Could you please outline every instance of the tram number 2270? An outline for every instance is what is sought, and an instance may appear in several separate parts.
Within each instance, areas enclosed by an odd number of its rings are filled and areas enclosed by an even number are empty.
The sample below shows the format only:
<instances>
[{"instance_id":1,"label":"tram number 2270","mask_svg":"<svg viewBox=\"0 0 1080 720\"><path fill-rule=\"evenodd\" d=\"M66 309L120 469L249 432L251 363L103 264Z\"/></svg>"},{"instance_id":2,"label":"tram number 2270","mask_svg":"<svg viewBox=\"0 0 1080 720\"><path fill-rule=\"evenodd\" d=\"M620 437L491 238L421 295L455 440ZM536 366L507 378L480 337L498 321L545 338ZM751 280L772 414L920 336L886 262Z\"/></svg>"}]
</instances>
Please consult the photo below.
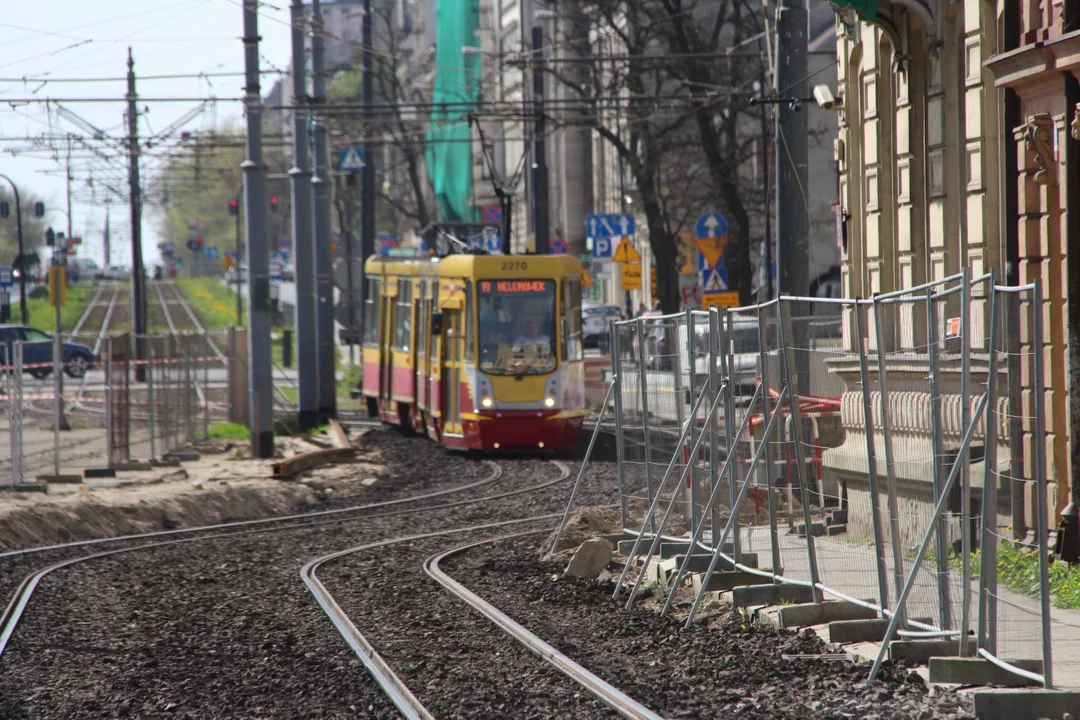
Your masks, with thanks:
<instances>
[{"instance_id":1,"label":"tram number 2270","mask_svg":"<svg viewBox=\"0 0 1080 720\"><path fill-rule=\"evenodd\" d=\"M501 267L501 271L527 271L527 263L523 261L503 261Z\"/></svg>"}]
</instances>

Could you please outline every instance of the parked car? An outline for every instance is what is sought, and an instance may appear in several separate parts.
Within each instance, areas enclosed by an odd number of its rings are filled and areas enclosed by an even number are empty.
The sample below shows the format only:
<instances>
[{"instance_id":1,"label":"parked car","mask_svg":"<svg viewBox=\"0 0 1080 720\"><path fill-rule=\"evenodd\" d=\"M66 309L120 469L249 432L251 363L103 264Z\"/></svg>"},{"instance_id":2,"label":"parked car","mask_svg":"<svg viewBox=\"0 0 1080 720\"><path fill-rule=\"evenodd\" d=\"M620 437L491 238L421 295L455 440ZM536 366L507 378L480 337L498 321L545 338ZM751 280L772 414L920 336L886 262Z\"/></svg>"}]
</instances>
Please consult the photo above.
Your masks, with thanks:
<instances>
[{"instance_id":1,"label":"parked car","mask_svg":"<svg viewBox=\"0 0 1080 720\"><path fill-rule=\"evenodd\" d=\"M620 307L613 305L582 305L582 339L584 348L599 348L603 351L607 349L611 322L625 319Z\"/></svg>"},{"instance_id":2,"label":"parked car","mask_svg":"<svg viewBox=\"0 0 1080 720\"><path fill-rule=\"evenodd\" d=\"M283 265L282 271L282 280L285 282L295 282L295 266L290 263Z\"/></svg>"},{"instance_id":3,"label":"parked car","mask_svg":"<svg viewBox=\"0 0 1080 720\"><path fill-rule=\"evenodd\" d=\"M67 262L67 274L69 282L78 282L83 281L94 282L100 280L103 276L103 271L94 261L89 259L69 258Z\"/></svg>"},{"instance_id":4,"label":"parked car","mask_svg":"<svg viewBox=\"0 0 1080 720\"><path fill-rule=\"evenodd\" d=\"M131 279L132 275L132 271L127 267L120 265L109 265L102 273L101 279L115 281L126 281Z\"/></svg>"},{"instance_id":5,"label":"parked car","mask_svg":"<svg viewBox=\"0 0 1080 720\"><path fill-rule=\"evenodd\" d=\"M15 342L22 342L23 358L23 367L42 364L53 363L53 336L29 326L21 325L0 325L0 347L6 347L6 358L13 358ZM89 369L99 364L99 359L94 354L92 349L79 343L63 342L64 372L70 377L75 379L82 378ZM44 378L52 372L52 367L29 367L24 371L36 378Z\"/></svg>"}]
</instances>

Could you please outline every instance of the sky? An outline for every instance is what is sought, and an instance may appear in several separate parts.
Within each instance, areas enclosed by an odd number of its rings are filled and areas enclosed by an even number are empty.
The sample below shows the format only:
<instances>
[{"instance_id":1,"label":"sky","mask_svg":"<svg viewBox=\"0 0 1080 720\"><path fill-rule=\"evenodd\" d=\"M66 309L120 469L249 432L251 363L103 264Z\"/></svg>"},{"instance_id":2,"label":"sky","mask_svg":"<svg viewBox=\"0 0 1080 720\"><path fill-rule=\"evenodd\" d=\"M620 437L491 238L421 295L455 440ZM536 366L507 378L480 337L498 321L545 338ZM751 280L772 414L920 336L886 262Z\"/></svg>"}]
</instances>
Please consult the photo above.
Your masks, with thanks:
<instances>
[{"instance_id":1,"label":"sky","mask_svg":"<svg viewBox=\"0 0 1080 720\"><path fill-rule=\"evenodd\" d=\"M42 2L6 3L0 22L0 172L15 181L24 195L33 193L45 199L48 221L57 232L67 230L65 179L66 140L54 140L55 153L43 145L42 134L88 133L42 101L50 98L113 138L125 135L127 53L130 45L134 56L139 102L141 138L163 130L208 97L235 98L243 94L243 76L149 79L155 75L243 72L243 12L240 0L46 0ZM106 212L104 182L127 193L127 170L124 158L89 161L89 151L74 151L72 231L85 239L80 254L101 262L102 235ZM290 58L289 0L261 3L259 21L261 70L286 69ZM114 263L131 263L129 206L115 197L109 210ZM188 123L184 130L206 130L227 119L242 119L241 103L219 101ZM157 210L148 206L143 213L143 253L148 265L158 257ZM66 78L108 78L101 82L61 82ZM263 94L273 85L275 75L263 76ZM143 176L152 175L153 158L143 162ZM151 98L192 98L183 102L154 102ZM40 102L21 103L28 97ZM91 187L91 174L98 180Z\"/></svg>"}]
</instances>

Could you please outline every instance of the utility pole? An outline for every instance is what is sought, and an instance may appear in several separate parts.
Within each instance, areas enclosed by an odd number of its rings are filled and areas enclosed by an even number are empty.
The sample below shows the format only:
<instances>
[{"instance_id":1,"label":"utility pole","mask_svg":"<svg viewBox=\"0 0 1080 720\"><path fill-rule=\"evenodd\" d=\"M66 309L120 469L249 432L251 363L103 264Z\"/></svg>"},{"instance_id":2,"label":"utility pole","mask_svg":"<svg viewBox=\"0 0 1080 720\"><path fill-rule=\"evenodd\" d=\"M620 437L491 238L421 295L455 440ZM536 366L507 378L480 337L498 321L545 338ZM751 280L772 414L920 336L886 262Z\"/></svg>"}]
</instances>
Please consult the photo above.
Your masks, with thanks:
<instances>
[{"instance_id":1,"label":"utility pole","mask_svg":"<svg viewBox=\"0 0 1080 720\"><path fill-rule=\"evenodd\" d=\"M15 199L17 230L18 256L21 260L19 285L20 291L20 299L21 321L23 325L28 325L28 316L26 290L26 282L27 266L24 246L20 195L17 187L13 180L6 175L0 174L0 178L5 180L11 185Z\"/></svg>"},{"instance_id":2,"label":"utility pole","mask_svg":"<svg viewBox=\"0 0 1080 720\"><path fill-rule=\"evenodd\" d=\"M808 136L807 111L799 101L783 102L784 98L808 98L808 65L807 61L808 19L806 0L780 0L778 5L777 40L777 66L774 90L779 103L776 116L775 153L777 190L776 205L776 222L779 290L781 294L804 296L809 294L809 209L807 203L808 175Z\"/></svg>"},{"instance_id":3,"label":"utility pole","mask_svg":"<svg viewBox=\"0 0 1080 720\"><path fill-rule=\"evenodd\" d=\"M248 378L251 452L253 457L268 458L274 455L273 410L271 367L271 320L268 252L266 242L268 211L266 187L267 165L263 161L262 140L262 117L259 72L258 0L243 0L245 65L246 80L245 97L247 123L246 160L240 165L243 172L247 264L248 268Z\"/></svg>"},{"instance_id":4,"label":"utility pole","mask_svg":"<svg viewBox=\"0 0 1080 720\"><path fill-rule=\"evenodd\" d=\"M375 145L370 139L374 134L372 127L370 110L374 101L373 80L373 27L374 23L370 0L364 0L363 49L363 70L362 89L366 123L364 134L364 164L362 176L361 215L361 260L363 265L375 251L375 185L376 181L375 164ZM366 294L366 281L361 273L361 297L353 302L359 302L362 310ZM361 313L361 328L363 322Z\"/></svg>"},{"instance_id":5,"label":"utility pole","mask_svg":"<svg viewBox=\"0 0 1080 720\"><path fill-rule=\"evenodd\" d=\"M544 111L544 79L543 29L539 24L535 24L532 29L533 85L533 98L535 118L533 145L533 209L535 248L536 254L545 255L549 253L548 172L546 156L546 125Z\"/></svg>"},{"instance_id":6,"label":"utility pole","mask_svg":"<svg viewBox=\"0 0 1080 720\"><path fill-rule=\"evenodd\" d=\"M72 179L71 170L71 135L67 134L67 146L65 170L66 186L67 227L67 236L69 239L73 237L72 212L71 183Z\"/></svg>"},{"instance_id":7,"label":"utility pole","mask_svg":"<svg viewBox=\"0 0 1080 720\"><path fill-rule=\"evenodd\" d=\"M138 116L133 55L129 46L127 82L127 102L130 203L133 271L132 284L132 314L134 330L136 335L135 350L136 359L146 359L145 338L147 330L147 313L145 289L145 276L141 240L141 193L139 169ZM139 364L136 371L136 377L141 383L146 377L146 366Z\"/></svg>"},{"instance_id":8,"label":"utility pole","mask_svg":"<svg viewBox=\"0 0 1080 720\"><path fill-rule=\"evenodd\" d=\"M294 165L290 170L293 248L295 256L295 277L296 291L295 322L297 341L298 399L298 423L302 432L318 426L317 342L315 298L315 268L312 238L312 202L311 187L312 173L310 164L307 114L298 110L293 113L294 135L293 139ZM291 7L293 86L294 105L306 105L306 55L304 41L304 5L302 0L293 0Z\"/></svg>"},{"instance_id":9,"label":"utility pole","mask_svg":"<svg viewBox=\"0 0 1080 720\"><path fill-rule=\"evenodd\" d=\"M317 293L316 314L318 353L318 409L320 419L326 420L336 416L334 319L333 314L333 277L331 239L330 177L328 140L325 119L317 110L326 103L324 24L320 0L314 0L312 6L313 43L312 49L313 96L310 103L315 111L313 122L315 160L315 174L312 181L314 202L314 223L316 289Z\"/></svg>"},{"instance_id":10,"label":"utility pole","mask_svg":"<svg viewBox=\"0 0 1080 720\"><path fill-rule=\"evenodd\" d=\"M106 217L103 238L103 256L104 263L103 268L108 268L111 260L111 247L110 228L109 205L106 201Z\"/></svg>"},{"instance_id":11,"label":"utility pole","mask_svg":"<svg viewBox=\"0 0 1080 720\"><path fill-rule=\"evenodd\" d=\"M768 210L769 202L769 136L768 105L764 103L761 106L761 158L763 193L763 205L765 211L763 241L765 258L765 285L767 292L764 301L771 300L774 296L774 286L772 274L773 260L773 247L774 239L771 232L770 214ZM764 64L759 74L760 93L765 94L766 78ZM758 303L763 300L759 296Z\"/></svg>"}]
</instances>

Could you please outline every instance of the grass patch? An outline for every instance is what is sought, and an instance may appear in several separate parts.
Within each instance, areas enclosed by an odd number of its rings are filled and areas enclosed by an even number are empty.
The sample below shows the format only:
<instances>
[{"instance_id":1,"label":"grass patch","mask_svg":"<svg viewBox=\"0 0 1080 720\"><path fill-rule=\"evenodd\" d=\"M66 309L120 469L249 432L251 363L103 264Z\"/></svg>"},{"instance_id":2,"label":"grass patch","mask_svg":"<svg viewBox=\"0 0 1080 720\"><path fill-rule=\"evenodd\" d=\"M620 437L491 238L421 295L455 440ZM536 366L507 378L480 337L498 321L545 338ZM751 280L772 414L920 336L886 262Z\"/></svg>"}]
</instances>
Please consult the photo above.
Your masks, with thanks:
<instances>
[{"instance_id":1,"label":"grass patch","mask_svg":"<svg viewBox=\"0 0 1080 720\"><path fill-rule=\"evenodd\" d=\"M999 546L997 553L997 573L999 581L1014 590L1031 597L1038 597L1040 590L1039 550L1027 551L1007 541ZM1054 606L1063 609L1080 609L1080 566L1072 566L1062 561L1051 562L1048 569L1049 587ZM981 568L981 552L971 554L971 571L973 578L977 578ZM956 572L962 569L961 555L950 552L948 558L949 567ZM932 563L937 558L932 550L928 550L925 562Z\"/></svg>"},{"instance_id":2,"label":"grass patch","mask_svg":"<svg viewBox=\"0 0 1080 720\"><path fill-rule=\"evenodd\" d=\"M61 323L63 334L69 333L75 326L86 310L97 291L97 287L90 285L75 285L67 288L66 303L61 309ZM37 292L28 294L27 305L29 324L38 329L51 333L55 331L55 308L49 304L47 288L40 288ZM11 322L20 322L21 318L17 285L11 296L13 302Z\"/></svg>"},{"instance_id":3,"label":"grass patch","mask_svg":"<svg viewBox=\"0 0 1080 720\"><path fill-rule=\"evenodd\" d=\"M237 423L221 421L211 424L209 428L209 437L232 440L245 440L249 438L249 429L247 425Z\"/></svg>"},{"instance_id":4,"label":"grass patch","mask_svg":"<svg viewBox=\"0 0 1080 720\"><path fill-rule=\"evenodd\" d=\"M223 328L236 325L236 293L216 278L183 278L177 280L176 284L199 318L205 329L210 330ZM246 298L241 298L241 326L246 325L247 309Z\"/></svg>"}]
</instances>

